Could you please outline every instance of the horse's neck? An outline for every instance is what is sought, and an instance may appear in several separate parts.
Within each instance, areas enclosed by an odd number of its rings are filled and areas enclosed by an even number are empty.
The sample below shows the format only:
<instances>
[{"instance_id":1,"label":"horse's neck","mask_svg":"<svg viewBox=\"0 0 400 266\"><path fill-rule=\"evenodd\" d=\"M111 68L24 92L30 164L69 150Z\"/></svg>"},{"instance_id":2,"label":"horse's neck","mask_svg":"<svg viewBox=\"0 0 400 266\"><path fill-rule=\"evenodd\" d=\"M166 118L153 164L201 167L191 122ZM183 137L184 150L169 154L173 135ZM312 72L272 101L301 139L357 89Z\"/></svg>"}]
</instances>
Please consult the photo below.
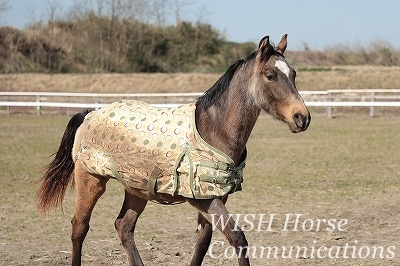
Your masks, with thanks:
<instances>
[{"instance_id":1,"label":"horse's neck","mask_svg":"<svg viewBox=\"0 0 400 266\"><path fill-rule=\"evenodd\" d=\"M247 141L258 117L260 113L260 109L253 105L246 94L247 88L239 88L237 87L233 89L228 89L218 101L206 110L200 107L196 111L197 127L200 134L205 141L214 147L222 151L228 155L238 164L243 160L244 152Z\"/></svg>"}]
</instances>

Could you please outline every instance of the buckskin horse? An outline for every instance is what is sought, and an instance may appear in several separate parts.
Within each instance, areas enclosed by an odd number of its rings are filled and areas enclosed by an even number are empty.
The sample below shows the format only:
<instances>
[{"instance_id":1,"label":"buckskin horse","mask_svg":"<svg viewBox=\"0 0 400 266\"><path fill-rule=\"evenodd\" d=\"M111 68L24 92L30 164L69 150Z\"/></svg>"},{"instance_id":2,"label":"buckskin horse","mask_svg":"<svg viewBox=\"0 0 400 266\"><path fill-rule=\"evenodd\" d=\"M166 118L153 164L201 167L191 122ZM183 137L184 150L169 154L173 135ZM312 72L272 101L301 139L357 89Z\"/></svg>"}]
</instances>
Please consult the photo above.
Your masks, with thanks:
<instances>
[{"instance_id":1,"label":"buckskin horse","mask_svg":"<svg viewBox=\"0 0 400 266\"><path fill-rule=\"evenodd\" d=\"M187 202L198 210L198 225L195 248L190 265L201 265L210 245L212 234L212 221L228 221L226 225L217 224L217 228L224 234L236 251L239 265L251 265L243 250L249 247L243 231L235 230L235 222L229 214L225 205L229 194L241 189L242 175L246 157L246 143L261 111L265 111L276 119L285 123L293 133L305 131L309 125L311 116L295 85L296 72L288 63L283 55L287 46L286 33L277 46L271 44L268 35L261 40L257 50L247 57L236 62L194 103L176 108L158 109L138 101L121 101L92 112L78 113L70 119L59 148L41 180L42 184L37 193L38 208L43 213L62 204L64 195L69 183L73 183L76 190L76 210L72 222L72 265L81 265L82 245L88 231L92 211L97 201L105 191L108 179L118 179L125 187L125 198L120 212L114 223L130 265L143 265L134 240L134 232L137 220L150 200L165 204Z\"/></svg>"}]
</instances>

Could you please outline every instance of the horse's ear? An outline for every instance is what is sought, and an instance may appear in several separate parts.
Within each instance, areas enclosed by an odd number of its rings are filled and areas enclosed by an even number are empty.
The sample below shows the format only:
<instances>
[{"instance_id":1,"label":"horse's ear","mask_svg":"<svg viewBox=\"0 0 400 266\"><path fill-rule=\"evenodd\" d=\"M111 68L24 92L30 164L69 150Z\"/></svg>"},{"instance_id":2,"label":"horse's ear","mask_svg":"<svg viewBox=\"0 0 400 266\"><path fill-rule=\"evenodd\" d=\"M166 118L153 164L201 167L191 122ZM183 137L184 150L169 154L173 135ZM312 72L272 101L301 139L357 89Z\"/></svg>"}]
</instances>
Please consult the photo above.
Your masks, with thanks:
<instances>
[{"instance_id":1,"label":"horse's ear","mask_svg":"<svg viewBox=\"0 0 400 266\"><path fill-rule=\"evenodd\" d=\"M266 56L266 54L267 54L270 47L269 36L264 36L266 37L263 37L260 41L258 49L260 52L262 56Z\"/></svg>"},{"instance_id":2,"label":"horse's ear","mask_svg":"<svg viewBox=\"0 0 400 266\"><path fill-rule=\"evenodd\" d=\"M284 54L285 51L287 47L287 34L284 34L282 38L278 45L277 45L276 49L279 53Z\"/></svg>"}]
</instances>

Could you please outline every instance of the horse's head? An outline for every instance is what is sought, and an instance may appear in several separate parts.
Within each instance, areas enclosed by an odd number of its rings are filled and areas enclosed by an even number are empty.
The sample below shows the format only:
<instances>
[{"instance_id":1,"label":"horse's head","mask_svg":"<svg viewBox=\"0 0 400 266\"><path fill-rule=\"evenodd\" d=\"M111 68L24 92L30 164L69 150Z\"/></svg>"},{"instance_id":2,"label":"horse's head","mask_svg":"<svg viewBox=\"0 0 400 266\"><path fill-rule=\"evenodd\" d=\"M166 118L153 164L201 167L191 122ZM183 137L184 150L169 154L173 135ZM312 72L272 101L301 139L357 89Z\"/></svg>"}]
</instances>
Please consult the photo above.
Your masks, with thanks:
<instances>
[{"instance_id":1,"label":"horse's head","mask_svg":"<svg viewBox=\"0 0 400 266\"><path fill-rule=\"evenodd\" d=\"M304 131L308 128L311 118L310 114L302 98L298 92L296 87L295 80L296 72L288 63L283 55L287 45L287 35L284 35L279 43L275 48L270 44L268 35L260 41L258 51L256 52L255 65L253 76L253 84L251 92L256 103L260 107L275 118L287 124L293 133Z\"/></svg>"}]
</instances>

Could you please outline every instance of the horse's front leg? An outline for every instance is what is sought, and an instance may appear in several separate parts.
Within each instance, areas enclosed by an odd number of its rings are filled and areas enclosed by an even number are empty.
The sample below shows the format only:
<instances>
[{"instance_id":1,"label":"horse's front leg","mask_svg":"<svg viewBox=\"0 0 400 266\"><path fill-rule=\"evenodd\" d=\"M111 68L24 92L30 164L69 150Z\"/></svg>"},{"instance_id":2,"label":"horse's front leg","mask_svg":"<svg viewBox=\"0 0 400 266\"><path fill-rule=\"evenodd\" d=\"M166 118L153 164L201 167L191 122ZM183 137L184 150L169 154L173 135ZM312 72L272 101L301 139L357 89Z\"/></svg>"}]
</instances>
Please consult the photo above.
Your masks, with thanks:
<instances>
[{"instance_id":1,"label":"horse's front leg","mask_svg":"<svg viewBox=\"0 0 400 266\"><path fill-rule=\"evenodd\" d=\"M206 253L211 240L209 240L207 244L206 240L210 237L213 226L217 227L227 238L229 242L235 249L236 253L238 257L238 262L239 266L245 266L250 265L247 252L248 250L248 243L242 230L238 227L233 219L229 213L224 203L221 199L206 200L186 199L190 204L198 209L201 215L207 220L208 224L203 228L207 228L207 234L204 235L203 244L207 245ZM191 265L200 265L202 262L194 261L195 257L200 253L196 249ZM196 248L198 248L198 243L196 243ZM202 247L204 252L204 247Z\"/></svg>"},{"instance_id":2,"label":"horse's front leg","mask_svg":"<svg viewBox=\"0 0 400 266\"><path fill-rule=\"evenodd\" d=\"M212 237L212 224L205 218L201 212L199 212L198 215L198 227L196 233L196 242L194 250L194 253L191 261L190 266L199 266L201 265L210 245ZM229 196L225 196L222 200L224 204L225 204Z\"/></svg>"},{"instance_id":3,"label":"horse's front leg","mask_svg":"<svg viewBox=\"0 0 400 266\"><path fill-rule=\"evenodd\" d=\"M207 220L200 212L198 215L198 227L196 233L196 242L190 266L200 266L202 263L204 257L208 250L212 237L212 225Z\"/></svg>"}]
</instances>

